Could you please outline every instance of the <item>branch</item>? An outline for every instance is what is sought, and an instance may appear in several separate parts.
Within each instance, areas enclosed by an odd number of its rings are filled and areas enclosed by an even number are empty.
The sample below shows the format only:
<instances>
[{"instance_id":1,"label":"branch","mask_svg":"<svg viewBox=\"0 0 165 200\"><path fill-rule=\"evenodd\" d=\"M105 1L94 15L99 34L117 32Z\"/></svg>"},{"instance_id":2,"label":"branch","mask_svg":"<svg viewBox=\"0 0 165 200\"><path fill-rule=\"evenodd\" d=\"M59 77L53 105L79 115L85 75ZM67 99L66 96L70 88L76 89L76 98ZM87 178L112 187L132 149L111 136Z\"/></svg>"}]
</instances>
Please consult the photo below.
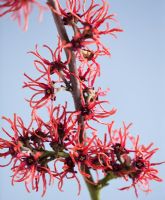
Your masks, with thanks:
<instances>
[{"instance_id":1,"label":"branch","mask_svg":"<svg viewBox=\"0 0 165 200\"><path fill-rule=\"evenodd\" d=\"M71 76L71 81L73 89L72 93L75 106L76 110L80 110L81 108L81 100L80 85L76 77L72 75ZM70 41L68 36L64 25L61 19L57 14L52 11L52 16L53 14L54 21L56 25L58 33L60 37L65 43L69 43ZM68 48L64 50L68 59L69 57L69 53L71 53L71 57L69 65L69 69L71 73L76 75L77 77L78 75L78 74L76 66L76 61L75 54L71 51L72 50ZM55 0L48 0L48 4L53 8L56 10Z\"/></svg>"},{"instance_id":2,"label":"branch","mask_svg":"<svg viewBox=\"0 0 165 200\"><path fill-rule=\"evenodd\" d=\"M81 101L81 97L80 84L77 78L75 77L78 77L78 72L76 66L76 60L74 52L69 48L65 49L66 58L69 58L69 54L71 54L71 56L69 64L69 69L71 73L71 74L75 74L73 75L71 75L72 93L73 98L75 107L77 111L81 110L82 106ZM56 13L52 11L52 16L53 14L54 21L56 25L58 33L60 37L65 43L69 43L70 41L68 36L64 25L63 22L60 17ZM84 127L84 120L82 116L80 114L78 121L81 127L80 132L80 136L79 138L81 143L83 139ZM48 4L54 9L56 10L56 4L54 0L48 0Z\"/></svg>"},{"instance_id":3,"label":"branch","mask_svg":"<svg viewBox=\"0 0 165 200\"><path fill-rule=\"evenodd\" d=\"M67 48L66 50L65 48L66 57L69 58L69 53L71 53L71 57L69 65L69 69L72 74L76 74L75 75L71 75L71 83L73 88L72 93L74 103L76 110L81 110L82 106L81 101L81 97L80 84L76 77L78 77L78 72L76 66L76 60L74 52L71 49ZM65 28L63 23L60 17L56 13L52 11L52 14L59 34L62 40L66 43L70 42ZM97 195L98 197L98 191L96 196L96 194L94 194L96 190L96 186L94 186L84 179L85 181L92 198L93 199L92 195L93 196L95 196L95 199L96 200L100 200L96 198ZM81 126L80 136L79 138L81 143L83 141L84 125L84 120L83 116L80 115L78 121ZM48 0L48 4L54 9L56 10L56 4L54 0ZM90 175L90 179L88 179L92 182L94 182L94 181L91 174L89 169L88 168L84 171ZM67 51L69 50L70 52Z\"/></svg>"}]
</instances>

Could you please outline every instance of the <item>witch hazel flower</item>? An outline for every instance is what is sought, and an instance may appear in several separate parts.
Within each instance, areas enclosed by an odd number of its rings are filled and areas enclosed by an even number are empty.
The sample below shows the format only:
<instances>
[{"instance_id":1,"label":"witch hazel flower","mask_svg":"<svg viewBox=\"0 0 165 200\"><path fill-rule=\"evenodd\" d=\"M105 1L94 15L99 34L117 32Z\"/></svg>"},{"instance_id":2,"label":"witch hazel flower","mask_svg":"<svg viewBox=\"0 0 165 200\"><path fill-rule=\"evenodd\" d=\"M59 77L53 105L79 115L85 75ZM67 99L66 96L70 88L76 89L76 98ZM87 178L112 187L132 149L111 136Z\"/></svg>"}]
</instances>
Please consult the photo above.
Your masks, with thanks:
<instances>
[{"instance_id":1,"label":"witch hazel flower","mask_svg":"<svg viewBox=\"0 0 165 200\"><path fill-rule=\"evenodd\" d=\"M110 110L108 110L104 109L103 104L109 104L109 101L101 100L99 100L99 97L103 95L102 94L100 91L100 88L97 92L93 89L95 88L84 88L83 91L82 105L81 112L82 116L83 116L85 121L93 120L100 123L101 123L105 124L99 120L105 118L106 118L110 116L115 114L117 109L113 108Z\"/></svg>"},{"instance_id":2,"label":"witch hazel flower","mask_svg":"<svg viewBox=\"0 0 165 200\"><path fill-rule=\"evenodd\" d=\"M50 127L50 131L51 143L50 142L51 147L55 150L57 150L57 148L62 149L68 149L69 146L72 145L74 139L78 138L77 125L78 118L77 117L79 113L80 112L68 112L67 109L67 104L66 102L64 106L59 105L55 107L53 105L50 107L48 107L49 116L50 120L47 123L48 127Z\"/></svg>"},{"instance_id":3,"label":"witch hazel flower","mask_svg":"<svg viewBox=\"0 0 165 200\"><path fill-rule=\"evenodd\" d=\"M98 75L98 68L96 66L88 64L86 68L85 65L87 64L83 63L79 66L78 70L79 76L80 81L81 79L81 84L84 85L89 84L86 86L90 87L94 87L93 86Z\"/></svg>"},{"instance_id":4,"label":"witch hazel flower","mask_svg":"<svg viewBox=\"0 0 165 200\"><path fill-rule=\"evenodd\" d=\"M3 128L2 127L3 132L7 135L10 140L5 139L1 138L0 143L0 149L4 149L5 151L2 153L0 153L0 157L7 158L5 157L10 157L9 160L8 164L2 165L1 163L0 165L2 166L6 166L10 164L17 156L19 154L23 151L30 151L30 149L25 147L24 145L26 140L27 139L29 134L28 131L31 125L31 122L28 128L26 128L21 118L15 114L14 115L14 120L12 121L11 119L4 117L2 118L9 123L10 127L10 131L8 131Z\"/></svg>"},{"instance_id":5,"label":"witch hazel flower","mask_svg":"<svg viewBox=\"0 0 165 200\"><path fill-rule=\"evenodd\" d=\"M62 18L64 25L68 25L73 26L71 25L78 22L77 17L76 17L71 13L75 13L76 16L80 14L77 13L80 13L82 6L82 2L79 0L77 1L73 0L65 1L65 8L62 7L59 1L60 0L57 0L55 3L55 4L57 8L57 10L54 9L50 4L49 2L48 5L52 11L59 15L61 18L62 16Z\"/></svg>"},{"instance_id":6,"label":"witch hazel flower","mask_svg":"<svg viewBox=\"0 0 165 200\"><path fill-rule=\"evenodd\" d=\"M97 134L93 133L92 137L90 137L84 138L83 142L82 143L79 141L75 141L73 145L74 146L69 149L70 151L70 156L75 164L76 165L78 166L78 169L81 174L90 182L90 180L91 176L87 173L86 172L86 167L91 167L92 158L91 157L93 153L94 155L94 147L93 142L95 139ZM95 184L94 182L91 184Z\"/></svg>"},{"instance_id":7,"label":"witch hazel flower","mask_svg":"<svg viewBox=\"0 0 165 200\"><path fill-rule=\"evenodd\" d=\"M89 38L93 38L93 40L98 39L96 38L100 38L101 35L112 34L114 37L116 32L122 32L122 29L118 28L111 28L111 25L110 25L112 21L116 21L114 18L114 14L108 14L109 6L109 4L105 1L104 0L102 1L102 5L100 4L95 4L93 0L91 3L90 8L84 15L84 18L80 18L79 16L79 20L83 26L83 33L84 37ZM101 26L105 26L106 24L106 29L105 29Z\"/></svg>"},{"instance_id":8,"label":"witch hazel flower","mask_svg":"<svg viewBox=\"0 0 165 200\"><path fill-rule=\"evenodd\" d=\"M38 71L41 75L42 77L48 73L51 75L55 74L63 79L67 77L69 77L69 71L67 66L70 61L70 53L67 60L63 62L62 59L63 50L62 47L62 43L59 37L58 38L58 46L55 50L51 49L48 45L43 45L44 48L47 49L51 56L51 59L48 60L48 59L42 56L41 55L38 50L38 46L36 44L35 51L33 51L27 52L36 56L37 58L38 59L34 60L34 65ZM66 84L66 79L65 82Z\"/></svg>"},{"instance_id":9,"label":"witch hazel flower","mask_svg":"<svg viewBox=\"0 0 165 200\"><path fill-rule=\"evenodd\" d=\"M63 192L63 189L62 189L64 185L66 179L71 180L75 180L78 186L78 192L77 194L79 195L81 191L81 184L79 180L77 172L75 168L76 167L74 162L70 156L65 157L67 158L61 158L57 159L54 163L54 171L56 175L55 174L57 181L58 179L58 187L59 191ZM58 163L62 164L62 169L58 169L57 164L58 166Z\"/></svg>"},{"instance_id":10,"label":"witch hazel flower","mask_svg":"<svg viewBox=\"0 0 165 200\"><path fill-rule=\"evenodd\" d=\"M39 161L41 160L43 155L42 154L41 152L35 152L37 153L29 154L23 154L18 156L13 165L11 169L12 169L13 173L12 180L12 184L16 183L17 182L24 182L25 184L25 186L28 192L30 192L29 185L31 184L32 191L33 190L38 191L39 187L39 183L43 185L43 190L42 195L43 197L46 191L47 183L47 176L49 176L49 183L48 183L50 186L53 182L54 178L53 179L53 174L48 167L46 167Z\"/></svg>"},{"instance_id":11,"label":"witch hazel flower","mask_svg":"<svg viewBox=\"0 0 165 200\"><path fill-rule=\"evenodd\" d=\"M45 105L50 101L54 101L56 98L56 96L55 95L58 90L59 89L56 89L54 85L55 85L56 82L52 81L50 77L45 81L43 82L30 78L28 75L24 74L27 78L29 80L28 82L24 82L23 88L28 88L34 91L36 91L35 92L29 100L27 100L32 108L35 109L37 109L43 107Z\"/></svg>"},{"instance_id":12,"label":"witch hazel flower","mask_svg":"<svg viewBox=\"0 0 165 200\"><path fill-rule=\"evenodd\" d=\"M45 122L37 115L35 110L33 110L32 114L33 124L34 128L33 126L29 131L29 138L28 138L30 146L31 146L31 148L37 149L41 149L43 150L47 144L51 142L50 133L50 129L49 125Z\"/></svg>"},{"instance_id":13,"label":"witch hazel flower","mask_svg":"<svg viewBox=\"0 0 165 200\"><path fill-rule=\"evenodd\" d=\"M80 62L78 69L79 77L82 82L86 82L90 88L91 87L94 85L94 84L97 77L100 76L100 66L97 62L96 60L98 56L96 52L92 52L89 50L87 50L83 49L82 51L81 49L82 55L77 55Z\"/></svg>"},{"instance_id":14,"label":"witch hazel flower","mask_svg":"<svg viewBox=\"0 0 165 200\"><path fill-rule=\"evenodd\" d=\"M9 13L11 13L11 15L13 19L18 21L19 26L21 26L23 20L24 22L23 30L27 32L29 20L29 15L31 14L33 7L33 6L37 6L39 10L39 16L41 20L43 12L43 11L47 10L46 6L44 6L36 0L1 0L0 5L0 17L1 17Z\"/></svg>"}]
</instances>

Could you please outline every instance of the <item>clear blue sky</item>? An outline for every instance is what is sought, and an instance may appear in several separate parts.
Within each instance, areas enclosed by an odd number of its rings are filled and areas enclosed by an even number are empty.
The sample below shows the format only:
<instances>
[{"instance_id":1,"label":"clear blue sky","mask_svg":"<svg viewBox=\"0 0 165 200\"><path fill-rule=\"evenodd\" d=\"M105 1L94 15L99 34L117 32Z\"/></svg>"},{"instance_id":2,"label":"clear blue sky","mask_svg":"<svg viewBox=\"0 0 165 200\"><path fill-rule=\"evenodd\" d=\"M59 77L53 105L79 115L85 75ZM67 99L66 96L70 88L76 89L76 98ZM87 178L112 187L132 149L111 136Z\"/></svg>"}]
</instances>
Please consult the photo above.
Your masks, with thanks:
<instances>
[{"instance_id":1,"label":"clear blue sky","mask_svg":"<svg viewBox=\"0 0 165 200\"><path fill-rule=\"evenodd\" d=\"M103 88L110 87L111 91L109 98L111 102L118 110L115 119L119 125L124 119L127 123L133 122L132 134L141 134L141 142L147 144L153 141L156 147L160 147L160 150L154 158L154 161L160 161L165 160L165 147L164 143L165 139L165 47L165 0L123 0L125 1L110 0L111 12L117 13L117 18L125 32L118 34L118 39L106 38L105 42L111 48L112 58L105 58L101 60L102 70L102 79L98 80L98 85L101 84ZM1 96L0 101L0 116L4 115L10 117L15 113L21 116L25 121L30 119L30 110L23 98L28 94L21 88L24 80L23 73L34 73L33 60L33 56L26 53L28 51L34 49L36 42L40 47L44 44L54 47L56 46L57 38L56 30L50 13L45 13L43 23L38 23L37 18L37 9L30 18L29 30L25 33L20 30L15 22L11 21L9 16L0 19L0 72L1 76L0 81ZM10 168L0 169L0 200L15 200L19 199L30 200L42 199L39 193L32 192L28 194L23 184L17 184L13 187L10 182L11 178ZM77 192L75 182L67 182L64 187L65 191L62 193L57 190L56 184L52 187L48 188L47 193L43 200L48 200L59 199L63 200L67 199L74 200L88 200L89 198L85 185L82 182L83 188L79 197L76 196ZM124 200L136 200L133 190L119 192L117 189L124 185L121 180L116 180L111 182L109 186L102 191L102 199L107 200L121 199ZM165 200L165 182L161 183L151 183L152 192L146 196L143 192L139 191L139 200L153 200L157 199L161 200ZM160 176L165 179L165 166L160 166ZM0 123L4 127L2 119ZM62 96L60 100L64 99Z\"/></svg>"}]
</instances>

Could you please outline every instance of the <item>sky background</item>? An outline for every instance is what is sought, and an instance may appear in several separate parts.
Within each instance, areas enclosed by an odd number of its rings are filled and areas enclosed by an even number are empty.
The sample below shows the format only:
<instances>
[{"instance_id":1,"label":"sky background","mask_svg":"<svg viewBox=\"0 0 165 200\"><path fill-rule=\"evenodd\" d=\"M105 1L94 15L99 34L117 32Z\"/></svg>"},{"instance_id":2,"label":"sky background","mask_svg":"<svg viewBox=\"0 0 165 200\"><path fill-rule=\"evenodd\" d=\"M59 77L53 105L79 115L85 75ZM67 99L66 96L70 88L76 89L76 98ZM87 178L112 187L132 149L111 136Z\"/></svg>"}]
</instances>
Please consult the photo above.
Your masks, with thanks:
<instances>
[{"instance_id":1,"label":"sky background","mask_svg":"<svg viewBox=\"0 0 165 200\"><path fill-rule=\"evenodd\" d=\"M165 0L110 0L111 8L110 13L117 13L117 18L125 32L119 34L117 39L106 37L104 41L111 50L112 57L100 59L102 76L96 83L104 88L110 87L111 91L108 97L112 105L119 110L114 118L117 124L122 124L122 121L128 122L133 122L133 126L130 131L135 135L140 134L141 142L147 144L154 141L155 146L161 149L154 157L153 161L157 162L165 160L165 69ZM38 44L42 52L42 45L46 44L53 48L56 48L57 34L50 12L45 13L44 18L42 23L38 23L37 18L38 13L36 9L30 17L29 28L28 32L23 32L18 28L17 23L12 21L8 15L0 19L0 89L1 93L0 104L0 116L12 117L14 112L20 115L25 121L30 119L30 109L24 99L28 93L21 88L24 80L23 73L29 74L34 73L33 60L33 56L26 53L30 50L34 50L36 44ZM11 186L11 177L10 167L4 169L0 169L0 200L15 200L19 199L30 200L42 199L47 200L59 199L63 200L67 199L74 200L89 200L88 193L82 179L82 188L81 195L77 197L77 185L73 182L66 182L63 193L59 192L56 184L48 189L44 198L41 198L41 193L32 192L28 195L23 183ZM102 190L101 199L108 200L120 199L125 200L132 200L136 199L133 189L126 191L117 191L120 187L127 184L120 179L112 181L109 186ZM153 183L150 184L153 192L147 195L139 190L139 200L153 200L157 199L161 200L165 200L165 182L161 183ZM165 179L165 165L157 167L160 171L160 177ZM0 127L5 126L4 122L0 119ZM62 95L60 102L65 98Z\"/></svg>"}]
</instances>

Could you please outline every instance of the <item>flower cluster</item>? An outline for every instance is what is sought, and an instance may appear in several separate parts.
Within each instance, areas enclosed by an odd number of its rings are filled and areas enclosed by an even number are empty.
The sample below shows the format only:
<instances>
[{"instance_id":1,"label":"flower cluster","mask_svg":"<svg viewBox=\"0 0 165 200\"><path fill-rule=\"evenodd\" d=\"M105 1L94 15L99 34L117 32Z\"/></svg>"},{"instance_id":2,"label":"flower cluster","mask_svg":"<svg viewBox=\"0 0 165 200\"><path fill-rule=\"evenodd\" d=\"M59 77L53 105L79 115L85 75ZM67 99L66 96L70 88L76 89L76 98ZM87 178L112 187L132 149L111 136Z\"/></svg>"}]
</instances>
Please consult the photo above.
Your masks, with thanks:
<instances>
[{"instance_id":1,"label":"flower cluster","mask_svg":"<svg viewBox=\"0 0 165 200\"><path fill-rule=\"evenodd\" d=\"M42 182L43 186L43 191L42 195L45 195L47 184L52 184L55 179L58 181L58 187L61 192L64 183L64 179L74 179L78 182L79 194L81 186L77 175L77 171L84 176L86 180L92 184L100 186L104 184L104 178L100 180L99 175L101 171L104 177L109 176L115 178L121 177L126 181L131 178L132 182L132 185L120 189L122 190L134 187L137 196L137 192L136 185L140 185L146 193L150 191L149 184L150 179L160 182L163 180L158 177L158 172L154 167L162 163L153 163L151 159L158 149L152 148L153 144L152 143L147 146L141 145L139 143L139 136L135 139L128 131L130 126L123 124L123 128L117 129L113 129L114 122L107 125L108 131L104 136L103 140L99 139L97 131L91 132L92 136L84 138L82 143L79 140L80 128L77 124L77 117L78 113L69 113L66 111L67 105L61 109L64 110L60 113L61 106L51 107L48 109L49 115L49 120L45 123L35 112L33 119L28 127L25 126L20 116L14 115L14 120L3 117L9 124L11 128L10 132L4 129L3 130L10 140L0 138L0 147L3 151L0 156L6 159L8 158L8 163L0 164L1 167L12 165L11 169L13 173L12 180L12 185L16 182L24 182L28 191L30 191L29 187L30 183L32 189L38 191L39 183ZM86 172L86 168L93 170L96 174L96 180L97 181L91 183L91 175ZM52 168L50 164L52 161L54 164ZM48 144L50 148L47 150ZM49 175L49 181L47 181Z\"/></svg>"},{"instance_id":2,"label":"flower cluster","mask_svg":"<svg viewBox=\"0 0 165 200\"><path fill-rule=\"evenodd\" d=\"M121 28L112 27L112 22L116 21L113 14L108 14L109 6L106 1L102 1L102 4L96 4L94 0L88 1L90 2L89 6L85 9L85 1L81 0L73 1L66 1L66 5L63 9L60 4L58 0L55 2L57 9L51 8L53 6L49 5L53 12L60 16L62 19L63 23L66 27L68 26L73 28L74 34L69 43L63 45L64 48L71 48L75 52L76 56L81 63L78 69L80 71L80 75L82 80L87 80L91 87L96 79L96 76L100 76L100 65L96 61L96 57L103 55L110 55L109 49L101 42L101 36L110 35L115 36L115 33L122 32ZM90 81L89 79L90 76Z\"/></svg>"},{"instance_id":3,"label":"flower cluster","mask_svg":"<svg viewBox=\"0 0 165 200\"><path fill-rule=\"evenodd\" d=\"M96 78L100 75L100 66L97 60L99 56L110 55L108 48L104 46L101 40L102 35L110 35L115 36L115 32L122 32L120 28L112 27L112 24L115 20L113 14L109 14L109 5L103 0L98 4L91 0L86 9L86 0L65 0L66 4L63 8L59 0L55 1L48 1L48 5L53 14L58 27L62 27L63 33L59 33L57 49L52 49L47 45L43 45L50 55L50 58L40 54L37 44L34 51L28 52L35 57L34 66L37 71L38 76L34 78L24 73L26 80L23 85L23 88L28 88L32 93L30 98L26 99L32 111L30 125L26 126L21 118L15 114L13 120L3 117L10 126L10 130L2 129L9 139L0 138L0 158L8 159L7 164L1 159L0 167L12 165L11 169L13 173L12 178L12 185L16 182L24 182L28 191L33 190L38 191L41 182L43 186L42 196L45 194L47 186L53 184L55 179L58 183L58 187L61 192L66 179L72 179L76 181L78 185L78 194L80 193L81 185L78 176L78 172L82 175L87 183L99 189L107 185L108 181L114 178L123 178L125 181L132 180L132 184L120 189L123 190L133 187L137 196L137 184L146 192L150 192L149 182L153 180L159 182L163 180L158 177L158 172L155 166L163 163L154 163L151 159L158 149L153 147L152 143L147 146L139 144L139 136L134 137L128 132L131 124L127 126L123 122L123 127L119 129L114 129L114 121L108 119L108 122L103 119L111 117L116 113L116 108L108 108L104 106L109 105L109 101L103 99L109 90L104 90L94 87ZM27 28L27 19L33 3L42 8L38 2L33 0L27 1L4 1L0 6L3 15L9 12L13 12L20 19L20 11L23 11L25 19L25 25ZM63 104L57 105L56 101L58 92L66 92L72 94L76 109L71 111L67 101ZM45 120L39 115L39 111L46 107L49 119ZM102 137L95 124L106 127L107 131ZM67 30L71 28L73 35L68 39ZM67 35L65 39L61 35ZM63 59L65 52L67 56ZM91 175L95 173L95 178ZM76 62L78 66L74 66Z\"/></svg>"}]
</instances>

